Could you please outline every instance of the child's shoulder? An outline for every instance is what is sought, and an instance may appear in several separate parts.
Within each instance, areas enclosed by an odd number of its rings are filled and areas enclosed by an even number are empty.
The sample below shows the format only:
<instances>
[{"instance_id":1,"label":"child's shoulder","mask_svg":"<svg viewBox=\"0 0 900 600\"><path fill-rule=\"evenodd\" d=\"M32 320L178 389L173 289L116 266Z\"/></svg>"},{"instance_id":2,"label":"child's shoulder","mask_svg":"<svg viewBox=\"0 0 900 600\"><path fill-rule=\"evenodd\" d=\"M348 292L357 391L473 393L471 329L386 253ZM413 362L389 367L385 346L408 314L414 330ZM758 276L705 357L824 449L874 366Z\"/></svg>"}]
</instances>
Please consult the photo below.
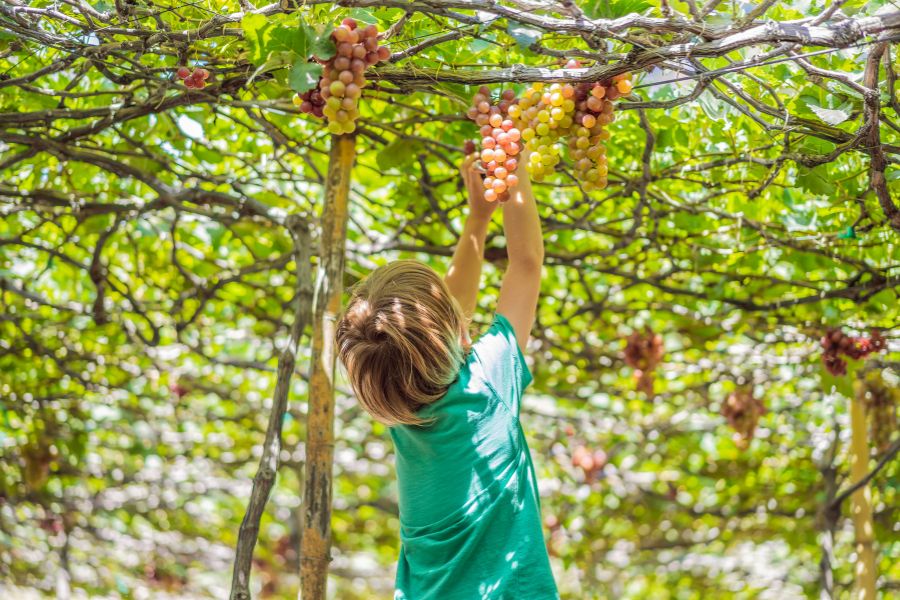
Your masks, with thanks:
<instances>
[{"instance_id":1,"label":"child's shoulder","mask_svg":"<svg viewBox=\"0 0 900 600\"><path fill-rule=\"evenodd\" d=\"M518 352L518 348L514 330L506 317L499 313L495 313L489 326L478 338L472 346L470 356L474 355L483 362L495 359L502 355Z\"/></svg>"}]
</instances>

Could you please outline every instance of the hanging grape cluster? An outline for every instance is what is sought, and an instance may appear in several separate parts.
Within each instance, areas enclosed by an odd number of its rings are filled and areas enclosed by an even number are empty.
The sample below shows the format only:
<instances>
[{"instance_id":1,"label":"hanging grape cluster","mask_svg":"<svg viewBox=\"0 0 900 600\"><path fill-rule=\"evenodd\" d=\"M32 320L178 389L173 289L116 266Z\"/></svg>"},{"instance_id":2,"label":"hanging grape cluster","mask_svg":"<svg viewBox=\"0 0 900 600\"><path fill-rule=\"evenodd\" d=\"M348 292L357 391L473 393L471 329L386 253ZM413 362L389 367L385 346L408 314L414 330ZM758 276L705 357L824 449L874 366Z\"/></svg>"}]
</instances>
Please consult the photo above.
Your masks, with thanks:
<instances>
[{"instance_id":1,"label":"hanging grape cluster","mask_svg":"<svg viewBox=\"0 0 900 600\"><path fill-rule=\"evenodd\" d=\"M521 134L511 118L510 110L515 107L515 94L513 90L507 90L501 93L499 101L494 105L490 90L483 85L473 97L472 104L466 115L480 127L481 141L480 157L482 167L486 175L483 180L485 189L484 196L487 201L504 201L508 199L510 191L518 185L518 177L515 173L518 166L517 156L521 150Z\"/></svg>"},{"instance_id":2,"label":"hanging grape cluster","mask_svg":"<svg viewBox=\"0 0 900 600\"><path fill-rule=\"evenodd\" d=\"M827 370L833 375L838 376L845 375L847 371L847 362L839 356L843 354L850 358L858 360L874 352L880 352L886 348L886 340L877 330L873 331L869 338L848 336L839 329L831 329L820 339L823 350L822 360Z\"/></svg>"},{"instance_id":3,"label":"hanging grape cluster","mask_svg":"<svg viewBox=\"0 0 900 600\"><path fill-rule=\"evenodd\" d=\"M562 159L561 142L565 142L576 176L586 191L606 188L608 171L605 142L611 138L606 128L615 118L613 101L630 93L633 87L630 73L624 73L605 81L590 83L568 84L553 83L548 86L541 82L532 83L518 99L512 90L505 90L496 106L491 100L490 91L485 86L479 89L466 115L482 128L482 153L487 152L488 161L483 159L485 166L493 162L505 169L496 159L495 148L500 147L497 134L515 132L514 147L519 148L522 142L530 152L527 167L531 177L538 182L553 173ZM492 176L490 183L495 189L508 190L516 185ZM582 63L573 59L565 64L568 69L580 68ZM497 192L498 199L503 199L503 192ZM506 148L502 148L506 157L510 156ZM490 123L493 118L499 125Z\"/></svg>"},{"instance_id":4,"label":"hanging grape cluster","mask_svg":"<svg viewBox=\"0 0 900 600\"><path fill-rule=\"evenodd\" d=\"M324 108L326 104L325 100L322 96L318 87L317 87L300 94L295 95L293 99L294 104L300 108L301 112L312 115L318 118L324 118Z\"/></svg>"},{"instance_id":5,"label":"hanging grape cluster","mask_svg":"<svg viewBox=\"0 0 900 600\"><path fill-rule=\"evenodd\" d=\"M608 463L608 457L605 451L599 448L592 450L582 444L575 447L572 453L572 465L581 469L584 473L586 483L593 483Z\"/></svg>"},{"instance_id":6,"label":"hanging grape cluster","mask_svg":"<svg viewBox=\"0 0 900 600\"><path fill-rule=\"evenodd\" d=\"M583 83L578 84L575 89L576 111L574 117L576 125L575 136L569 138L569 151L573 164L576 178L583 182L583 188L587 191L606 188L608 171L606 143L612 136L606 127L615 120L613 101L632 91L631 73L623 73L612 78L609 82ZM573 68L581 65L566 65Z\"/></svg>"},{"instance_id":7,"label":"hanging grape cluster","mask_svg":"<svg viewBox=\"0 0 900 600\"><path fill-rule=\"evenodd\" d=\"M378 28L374 25L361 26L355 19L345 18L342 22L331 34L336 46L336 55L323 63L323 74L318 83L317 97L311 92L296 95L293 101L305 113L319 117L324 116L328 121L328 129L331 133L340 134L352 133L356 127L355 122L359 115L358 102L366 85L365 72L366 68L391 58L388 47L379 45Z\"/></svg>"},{"instance_id":8,"label":"hanging grape cluster","mask_svg":"<svg viewBox=\"0 0 900 600\"><path fill-rule=\"evenodd\" d=\"M183 82L185 87L195 89L202 89L206 86L206 82L210 76L210 72L204 68L196 68L192 71L187 66L182 66L177 69L176 74Z\"/></svg>"},{"instance_id":9,"label":"hanging grape cluster","mask_svg":"<svg viewBox=\"0 0 900 600\"><path fill-rule=\"evenodd\" d=\"M757 425L761 416L767 412L762 400L754 396L752 386L742 386L728 395L721 409L721 413L735 431L734 438L736 445L740 448L746 448L753 439Z\"/></svg>"},{"instance_id":10,"label":"hanging grape cluster","mask_svg":"<svg viewBox=\"0 0 900 600\"><path fill-rule=\"evenodd\" d=\"M654 387L653 372L665 354L662 337L648 327L642 332L636 331L627 338L624 354L624 359L627 365L635 369L634 376L637 382L636 389L650 396L654 394Z\"/></svg>"},{"instance_id":11,"label":"hanging grape cluster","mask_svg":"<svg viewBox=\"0 0 900 600\"><path fill-rule=\"evenodd\" d=\"M864 380L865 392L863 399L866 409L872 446L880 453L886 450L890 446L893 434L897 429L897 408L900 403L900 389L885 382L880 371L869 372Z\"/></svg>"},{"instance_id":12,"label":"hanging grape cluster","mask_svg":"<svg viewBox=\"0 0 900 600\"><path fill-rule=\"evenodd\" d=\"M513 116L517 118L522 131L522 136L531 152L528 167L531 177L538 182L554 170L561 158L558 140L570 134L574 123L573 116L575 109L575 88L570 84L562 84L554 83L547 87L539 81L528 87L513 112Z\"/></svg>"}]
</instances>

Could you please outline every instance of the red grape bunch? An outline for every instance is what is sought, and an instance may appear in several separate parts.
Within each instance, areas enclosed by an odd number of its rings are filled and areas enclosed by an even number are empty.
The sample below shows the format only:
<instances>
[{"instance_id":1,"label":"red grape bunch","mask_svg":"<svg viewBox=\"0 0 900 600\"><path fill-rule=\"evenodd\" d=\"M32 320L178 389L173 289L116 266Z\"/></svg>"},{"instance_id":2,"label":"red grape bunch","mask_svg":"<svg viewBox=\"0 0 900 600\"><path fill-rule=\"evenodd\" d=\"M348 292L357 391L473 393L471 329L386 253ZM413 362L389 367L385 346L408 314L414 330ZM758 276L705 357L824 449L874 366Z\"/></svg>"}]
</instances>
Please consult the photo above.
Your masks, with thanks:
<instances>
[{"instance_id":1,"label":"red grape bunch","mask_svg":"<svg viewBox=\"0 0 900 600\"><path fill-rule=\"evenodd\" d=\"M721 413L735 431L734 438L736 445L740 448L745 449L753 439L756 427L761 416L767 412L762 400L754 396L752 386L742 386L728 395L722 406Z\"/></svg>"},{"instance_id":2,"label":"red grape bunch","mask_svg":"<svg viewBox=\"0 0 900 600\"><path fill-rule=\"evenodd\" d=\"M848 336L839 329L831 329L820 339L823 350L822 358L826 368L831 374L836 376L845 375L847 371L847 363L839 354L844 354L850 358L858 360L872 353L883 351L886 347L886 340L877 330L873 330L869 338Z\"/></svg>"},{"instance_id":3,"label":"red grape bunch","mask_svg":"<svg viewBox=\"0 0 900 600\"><path fill-rule=\"evenodd\" d=\"M366 68L390 57L390 51L385 47L378 47L378 31L375 25L360 27L354 19L347 18L332 32L332 37L336 44L336 55L325 64L322 78L320 82L320 93L327 103L323 111L329 122L328 130L334 133L349 133L355 130L355 121L358 116L358 102L366 83L364 72Z\"/></svg>"},{"instance_id":4,"label":"red grape bunch","mask_svg":"<svg viewBox=\"0 0 900 600\"><path fill-rule=\"evenodd\" d=\"M388 47L379 45L377 27L373 24L360 26L355 19L345 18L342 22L332 33L332 38L336 45L336 55L324 63L323 74L319 82L319 94L324 103L320 111L328 119L328 130L335 134L352 133L355 129L355 122L359 115L358 105L363 89L367 84L364 73L367 67L390 58L390 51ZM300 95L293 101L298 104L303 112L317 116L316 106L311 93L309 99ZM303 103L309 101L309 106Z\"/></svg>"},{"instance_id":5,"label":"red grape bunch","mask_svg":"<svg viewBox=\"0 0 900 600\"><path fill-rule=\"evenodd\" d=\"M489 88L480 87L467 114L481 129L483 162L487 166L494 163L496 167L503 167L495 149L503 144L503 133L516 133L513 148L527 147L530 152L528 159L528 172L537 182L553 172L561 160L560 141L566 141L573 164L576 178L582 182L585 191L606 188L608 174L606 141L610 139L610 133L605 129L615 118L613 101L630 93L633 87L630 73L623 73L604 81L570 84L534 82L518 100L512 90L505 91L496 105L492 103ZM513 187L508 181L497 183L498 178L489 168L488 188L496 191L498 198L503 199L503 191ZM582 63L573 59L565 64L566 69L579 69ZM509 158L509 152L502 146L500 156Z\"/></svg>"},{"instance_id":6,"label":"red grape bunch","mask_svg":"<svg viewBox=\"0 0 900 600\"><path fill-rule=\"evenodd\" d=\"M572 463L574 467L581 468L584 473L586 482L592 483L602 471L608 462L608 458L606 452L599 448L592 451L587 447L583 445L577 445L572 452Z\"/></svg>"},{"instance_id":7,"label":"red grape bunch","mask_svg":"<svg viewBox=\"0 0 900 600\"><path fill-rule=\"evenodd\" d=\"M569 139L569 151L573 162L576 178L583 182L583 186L586 191L605 188L607 184L607 151L604 143L610 139L610 132L604 128L615 120L613 100L632 91L631 73L623 73L606 82L586 83L577 84L575 93L576 109L574 118L576 123L575 136ZM581 65L576 61L571 61L565 67L570 68L577 68Z\"/></svg>"},{"instance_id":8,"label":"red grape bunch","mask_svg":"<svg viewBox=\"0 0 900 600\"><path fill-rule=\"evenodd\" d=\"M649 396L653 396L654 388L653 372L665 354L662 337L647 327L644 332L635 331L627 338L624 354L624 359L627 365L635 369L634 375L637 381L637 390L642 391Z\"/></svg>"},{"instance_id":9,"label":"red grape bunch","mask_svg":"<svg viewBox=\"0 0 900 600\"><path fill-rule=\"evenodd\" d=\"M300 94L293 96L293 103L300 108L301 112L312 115L318 118L324 118L324 108L326 104L325 100L322 96L320 91L317 87Z\"/></svg>"},{"instance_id":10,"label":"red grape bunch","mask_svg":"<svg viewBox=\"0 0 900 600\"><path fill-rule=\"evenodd\" d=\"M185 87L195 89L203 89L211 73L205 68L196 68L192 71L187 66L182 66L177 69L176 74L184 83Z\"/></svg>"},{"instance_id":11,"label":"red grape bunch","mask_svg":"<svg viewBox=\"0 0 900 600\"><path fill-rule=\"evenodd\" d=\"M472 105L467 112L467 116L479 125L482 138L480 156L483 168L486 174L484 181L485 190L484 195L486 201L506 201L509 197L509 191L518 186L518 177L515 173L518 166L517 156L521 150L521 134L511 118L511 112L515 107L515 94L513 90L507 90L502 93L498 104L493 104L490 90L483 85L473 97Z\"/></svg>"}]
</instances>

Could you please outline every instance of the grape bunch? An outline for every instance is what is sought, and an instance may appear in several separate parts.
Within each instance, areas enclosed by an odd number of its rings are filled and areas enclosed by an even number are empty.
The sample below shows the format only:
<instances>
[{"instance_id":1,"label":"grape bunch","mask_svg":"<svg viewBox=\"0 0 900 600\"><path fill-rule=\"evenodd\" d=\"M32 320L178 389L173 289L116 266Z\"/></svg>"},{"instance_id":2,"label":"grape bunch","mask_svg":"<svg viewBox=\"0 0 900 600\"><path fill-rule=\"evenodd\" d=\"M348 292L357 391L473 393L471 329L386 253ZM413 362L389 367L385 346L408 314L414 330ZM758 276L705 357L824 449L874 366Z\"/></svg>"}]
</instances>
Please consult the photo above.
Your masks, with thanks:
<instances>
[{"instance_id":1,"label":"grape bunch","mask_svg":"<svg viewBox=\"0 0 900 600\"><path fill-rule=\"evenodd\" d=\"M608 462L607 454L601 449L597 449L592 451L584 445L580 445L575 447L572 453L572 463L574 467L581 468L584 473L586 482L590 483L594 481L599 473L600 474Z\"/></svg>"},{"instance_id":2,"label":"grape bunch","mask_svg":"<svg viewBox=\"0 0 900 600\"><path fill-rule=\"evenodd\" d=\"M751 386L743 386L729 394L722 406L721 413L735 431L734 439L736 444L739 448L745 449L753 439L758 421L767 411L761 399L755 397Z\"/></svg>"},{"instance_id":3,"label":"grape bunch","mask_svg":"<svg viewBox=\"0 0 900 600\"><path fill-rule=\"evenodd\" d=\"M647 327L644 332L635 331L627 338L624 354L624 359L627 365L635 369L634 375L637 381L637 390L642 391L649 396L653 395L654 389L653 372L665 353L662 337Z\"/></svg>"},{"instance_id":4,"label":"grape bunch","mask_svg":"<svg viewBox=\"0 0 900 600\"><path fill-rule=\"evenodd\" d=\"M610 132L605 128L615 120L613 100L630 93L633 88L630 73L622 73L606 81L569 84L535 82L517 99L513 90L506 90L496 105L492 104L490 90L485 87L480 88L466 114L481 128L483 161L487 165L493 163L502 168L501 161L496 159L496 149L502 133L520 132L514 143L517 148L526 147L530 152L527 166L531 177L538 181L553 173L561 160L560 142L565 141L573 164L576 178L583 183L585 191L606 188L608 174L606 141L610 140ZM514 186L506 182L497 183L498 178L489 172L488 189L506 190ZM564 64L567 69L581 68L581 63L573 59ZM496 196L502 199L503 191L499 191ZM508 160L510 154L503 149Z\"/></svg>"},{"instance_id":5,"label":"grape bunch","mask_svg":"<svg viewBox=\"0 0 900 600\"><path fill-rule=\"evenodd\" d=\"M205 68L195 68L192 72L187 66L182 66L177 69L176 74L184 83L185 87L195 89L203 89L211 73Z\"/></svg>"},{"instance_id":6,"label":"grape bunch","mask_svg":"<svg viewBox=\"0 0 900 600\"><path fill-rule=\"evenodd\" d=\"M548 174L553 172L560 159L560 152L556 141L570 134L574 121L573 117L575 110L575 87L570 84L561 84L555 83L546 88L542 82L536 82L527 89L518 103L510 108L510 115L517 120L522 132L522 136L532 153L529 158L529 173L536 181L540 181Z\"/></svg>"},{"instance_id":7,"label":"grape bunch","mask_svg":"<svg viewBox=\"0 0 900 600\"><path fill-rule=\"evenodd\" d=\"M586 191L606 188L608 171L606 143L612 135L606 128L615 118L613 101L621 96L630 93L632 85L630 72L614 76L610 82L581 83L576 86L575 136L569 139L569 150L576 178L583 182L583 186ZM570 61L566 68L576 68L580 66L576 61Z\"/></svg>"},{"instance_id":8,"label":"grape bunch","mask_svg":"<svg viewBox=\"0 0 900 600\"><path fill-rule=\"evenodd\" d=\"M318 118L323 118L324 114L324 109L326 102L318 88L314 88L307 91L302 94L298 94L293 97L293 103L299 107L300 111L306 114L310 114Z\"/></svg>"},{"instance_id":9,"label":"grape bunch","mask_svg":"<svg viewBox=\"0 0 900 600\"><path fill-rule=\"evenodd\" d=\"M864 400L873 447L879 452L884 452L890 445L892 436L897 428L897 407L900 403L900 389L885 382L880 371L874 370L867 374L864 380L865 390Z\"/></svg>"},{"instance_id":10,"label":"grape bunch","mask_svg":"<svg viewBox=\"0 0 900 600\"><path fill-rule=\"evenodd\" d=\"M515 173L518 166L517 156L521 150L521 134L511 117L511 111L516 107L514 90L507 90L502 93L497 104L493 103L490 90L483 85L473 97L472 104L466 115L480 127L481 139L480 159L486 175L483 180L485 189L484 196L486 201L506 201L509 197L509 192L518 185L518 177Z\"/></svg>"},{"instance_id":11,"label":"grape bunch","mask_svg":"<svg viewBox=\"0 0 900 600\"><path fill-rule=\"evenodd\" d=\"M374 24L362 26L354 19L346 17L332 33L332 38L336 46L336 55L323 63L323 74L319 81L318 92L321 102L321 113L328 121L328 130L335 134L352 133L355 129L355 122L359 115L358 105L363 89L367 83L364 73L367 67L389 59L391 54L387 46L379 46L378 29ZM298 94L293 100L305 113L320 116L316 109L317 101L313 101L312 94L308 97Z\"/></svg>"},{"instance_id":12,"label":"grape bunch","mask_svg":"<svg viewBox=\"0 0 900 600\"><path fill-rule=\"evenodd\" d=\"M833 375L838 376L845 375L847 371L847 362L839 356L842 354L856 360L863 358L872 353L883 351L886 347L886 340L877 330L873 330L869 338L848 336L839 329L831 329L820 339L823 350L823 362L827 370Z\"/></svg>"}]
</instances>

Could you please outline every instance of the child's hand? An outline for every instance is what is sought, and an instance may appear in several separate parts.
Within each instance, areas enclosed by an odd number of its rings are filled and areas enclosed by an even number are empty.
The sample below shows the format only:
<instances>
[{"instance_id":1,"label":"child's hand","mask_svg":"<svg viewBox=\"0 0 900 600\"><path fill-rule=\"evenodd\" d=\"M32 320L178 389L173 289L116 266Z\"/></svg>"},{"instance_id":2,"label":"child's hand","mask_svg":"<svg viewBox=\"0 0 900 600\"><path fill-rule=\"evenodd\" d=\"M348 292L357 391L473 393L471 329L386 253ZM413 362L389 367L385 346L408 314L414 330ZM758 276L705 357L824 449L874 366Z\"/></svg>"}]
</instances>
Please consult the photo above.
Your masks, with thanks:
<instances>
[{"instance_id":1,"label":"child's hand","mask_svg":"<svg viewBox=\"0 0 900 600\"><path fill-rule=\"evenodd\" d=\"M468 201L470 208L470 216L483 219L490 219L498 204L497 202L488 202L484 196L484 188L482 175L478 169L477 165L479 160L478 154L474 153L466 157L460 165L460 172L467 191Z\"/></svg>"}]
</instances>

